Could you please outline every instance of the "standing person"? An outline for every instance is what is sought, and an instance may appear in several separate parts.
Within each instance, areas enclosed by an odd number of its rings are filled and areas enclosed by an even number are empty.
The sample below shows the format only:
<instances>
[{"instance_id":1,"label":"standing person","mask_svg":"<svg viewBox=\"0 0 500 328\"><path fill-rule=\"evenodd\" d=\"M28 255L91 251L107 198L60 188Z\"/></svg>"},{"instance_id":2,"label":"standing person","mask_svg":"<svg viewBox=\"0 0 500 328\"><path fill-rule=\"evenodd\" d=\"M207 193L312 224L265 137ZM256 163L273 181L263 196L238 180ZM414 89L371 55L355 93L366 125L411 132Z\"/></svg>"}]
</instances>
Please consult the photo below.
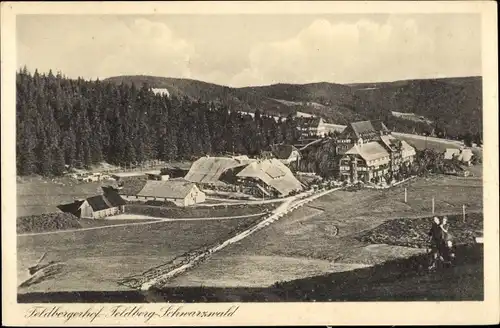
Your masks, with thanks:
<instances>
[{"instance_id":1,"label":"standing person","mask_svg":"<svg viewBox=\"0 0 500 328\"><path fill-rule=\"evenodd\" d=\"M451 241L451 234L449 233L448 226L449 228L448 223L446 215L445 218L444 216L441 223L438 227L442 230L444 242Z\"/></svg>"},{"instance_id":2,"label":"standing person","mask_svg":"<svg viewBox=\"0 0 500 328\"><path fill-rule=\"evenodd\" d=\"M440 249L440 258L443 262L444 264L449 265L450 265L452 261L455 257L454 251L453 249L452 236L449 232L449 228L447 218L445 215L440 225L440 229L441 229L443 234L443 238L442 245Z\"/></svg>"},{"instance_id":3,"label":"standing person","mask_svg":"<svg viewBox=\"0 0 500 328\"><path fill-rule=\"evenodd\" d=\"M440 220L437 216L433 218L433 222L430 230L428 234L430 238L431 246L431 261L429 266L429 270L435 268L437 260L439 256L439 251L440 251L443 238L443 231L441 228L441 224Z\"/></svg>"}]
</instances>

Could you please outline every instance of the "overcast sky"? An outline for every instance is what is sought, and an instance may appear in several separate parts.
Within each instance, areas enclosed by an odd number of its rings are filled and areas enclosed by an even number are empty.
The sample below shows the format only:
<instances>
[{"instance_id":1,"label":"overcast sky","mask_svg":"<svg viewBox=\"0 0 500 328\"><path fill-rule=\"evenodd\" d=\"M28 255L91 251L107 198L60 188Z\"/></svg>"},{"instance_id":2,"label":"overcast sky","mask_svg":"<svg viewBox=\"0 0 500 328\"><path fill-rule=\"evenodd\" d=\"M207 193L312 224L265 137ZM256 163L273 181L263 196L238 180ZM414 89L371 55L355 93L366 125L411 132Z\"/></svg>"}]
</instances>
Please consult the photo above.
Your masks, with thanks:
<instances>
[{"instance_id":1,"label":"overcast sky","mask_svg":"<svg viewBox=\"0 0 500 328\"><path fill-rule=\"evenodd\" d=\"M158 15L152 16L26 15L17 17L17 53L18 67L26 66L32 71L36 68L41 72L60 71L68 77L103 78L112 76L140 74L170 77L183 77L232 86L262 85L282 82L287 83L329 82L342 83L389 81L401 79L481 75L481 24L479 15L453 14L391 15L365 15L332 14L323 16L313 15Z\"/></svg>"}]
</instances>

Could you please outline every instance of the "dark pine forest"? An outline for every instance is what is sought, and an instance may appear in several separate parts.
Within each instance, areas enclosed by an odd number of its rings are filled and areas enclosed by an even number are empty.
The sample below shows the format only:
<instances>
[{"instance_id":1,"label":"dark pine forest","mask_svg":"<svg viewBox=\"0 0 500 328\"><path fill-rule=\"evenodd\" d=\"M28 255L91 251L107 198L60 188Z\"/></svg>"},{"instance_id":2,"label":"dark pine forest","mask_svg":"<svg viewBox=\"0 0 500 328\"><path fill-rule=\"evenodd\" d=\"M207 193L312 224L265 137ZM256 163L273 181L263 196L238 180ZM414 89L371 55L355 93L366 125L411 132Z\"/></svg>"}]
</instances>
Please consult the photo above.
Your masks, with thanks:
<instances>
[{"instance_id":1,"label":"dark pine forest","mask_svg":"<svg viewBox=\"0 0 500 328\"><path fill-rule=\"evenodd\" d=\"M240 153L254 155L274 143L293 142L298 139L296 123L292 118L277 121L256 111L255 117L228 110L224 105L163 95L155 95L147 85L139 86L67 78L58 73L41 74L37 71L31 73L25 68L17 72L16 127L16 162L18 175L40 174L46 176L63 174L65 166L83 168L105 161L117 165L137 164L156 159L168 161L191 158L208 154Z\"/></svg>"}]
</instances>

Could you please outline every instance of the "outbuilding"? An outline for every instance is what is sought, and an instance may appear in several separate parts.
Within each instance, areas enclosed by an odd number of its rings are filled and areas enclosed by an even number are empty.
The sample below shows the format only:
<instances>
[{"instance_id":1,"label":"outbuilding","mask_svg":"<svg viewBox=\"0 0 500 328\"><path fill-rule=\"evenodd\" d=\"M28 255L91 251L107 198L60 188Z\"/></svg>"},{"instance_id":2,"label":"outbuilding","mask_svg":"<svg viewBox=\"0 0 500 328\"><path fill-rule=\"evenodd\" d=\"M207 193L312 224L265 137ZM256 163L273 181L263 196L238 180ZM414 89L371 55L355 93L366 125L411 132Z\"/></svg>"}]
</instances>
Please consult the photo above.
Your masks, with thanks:
<instances>
[{"instance_id":1,"label":"outbuilding","mask_svg":"<svg viewBox=\"0 0 500 328\"><path fill-rule=\"evenodd\" d=\"M125 212L124 211L124 205L127 203L116 192L109 190L103 195L97 195L81 200L75 200L73 203L60 205L58 207L62 212L71 213L80 218L97 219L103 218Z\"/></svg>"},{"instance_id":2,"label":"outbuilding","mask_svg":"<svg viewBox=\"0 0 500 328\"><path fill-rule=\"evenodd\" d=\"M165 181L158 181L148 180L142 189L137 193L136 197L137 199L152 200L168 201L172 202L178 206L188 206L203 202L205 201L205 195L194 183L181 179L172 179Z\"/></svg>"}]
</instances>

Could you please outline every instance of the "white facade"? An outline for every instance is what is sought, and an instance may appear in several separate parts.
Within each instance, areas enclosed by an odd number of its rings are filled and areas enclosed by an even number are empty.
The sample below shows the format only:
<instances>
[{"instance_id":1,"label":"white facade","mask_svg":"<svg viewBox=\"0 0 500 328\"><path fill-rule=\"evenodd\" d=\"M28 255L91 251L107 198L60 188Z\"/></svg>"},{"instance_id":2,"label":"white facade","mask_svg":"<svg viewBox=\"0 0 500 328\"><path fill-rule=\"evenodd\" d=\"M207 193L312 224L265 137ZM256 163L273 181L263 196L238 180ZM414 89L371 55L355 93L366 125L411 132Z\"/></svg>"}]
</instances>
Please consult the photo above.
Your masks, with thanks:
<instances>
[{"instance_id":1,"label":"white facade","mask_svg":"<svg viewBox=\"0 0 500 328\"><path fill-rule=\"evenodd\" d=\"M164 201L168 201L173 203L177 206L182 207L194 205L205 201L206 197L205 193L200 190L195 184L191 189L185 196L173 197L168 197L152 196L154 195L148 196L137 195L135 198L138 199L149 200Z\"/></svg>"}]
</instances>

